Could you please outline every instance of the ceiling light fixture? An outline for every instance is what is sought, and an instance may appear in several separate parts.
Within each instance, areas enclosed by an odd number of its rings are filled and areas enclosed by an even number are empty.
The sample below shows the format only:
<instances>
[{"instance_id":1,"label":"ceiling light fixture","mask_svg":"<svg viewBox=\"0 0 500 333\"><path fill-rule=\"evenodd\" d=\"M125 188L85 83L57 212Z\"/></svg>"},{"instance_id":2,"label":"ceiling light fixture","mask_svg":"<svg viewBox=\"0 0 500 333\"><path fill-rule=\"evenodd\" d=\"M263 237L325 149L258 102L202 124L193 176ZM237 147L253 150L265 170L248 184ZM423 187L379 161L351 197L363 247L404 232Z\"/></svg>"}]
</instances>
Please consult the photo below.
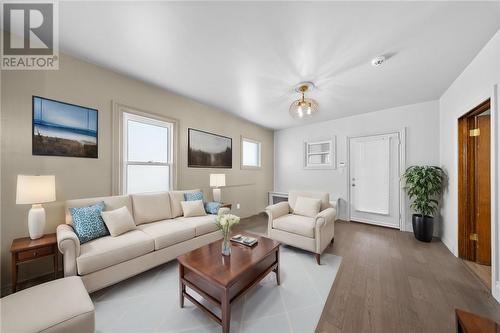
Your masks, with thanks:
<instances>
[{"instance_id":1,"label":"ceiling light fixture","mask_svg":"<svg viewBox=\"0 0 500 333\"><path fill-rule=\"evenodd\" d=\"M302 96L297 100L296 100L291 104L289 109L290 115L294 118L300 119L312 116L314 114L318 111L318 103L313 99L305 97L305 93L310 90L314 89L314 84L311 82L302 82L294 89Z\"/></svg>"}]
</instances>

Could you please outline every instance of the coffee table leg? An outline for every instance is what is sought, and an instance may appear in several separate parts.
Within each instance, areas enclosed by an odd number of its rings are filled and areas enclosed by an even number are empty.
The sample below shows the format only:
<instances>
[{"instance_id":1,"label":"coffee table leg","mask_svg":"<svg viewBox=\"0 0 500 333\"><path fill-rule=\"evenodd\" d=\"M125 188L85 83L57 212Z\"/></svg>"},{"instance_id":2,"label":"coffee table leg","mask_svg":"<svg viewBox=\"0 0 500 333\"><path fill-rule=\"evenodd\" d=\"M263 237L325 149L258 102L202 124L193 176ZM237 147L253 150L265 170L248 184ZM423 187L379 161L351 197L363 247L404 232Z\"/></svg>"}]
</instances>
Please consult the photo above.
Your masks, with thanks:
<instances>
[{"instance_id":1,"label":"coffee table leg","mask_svg":"<svg viewBox=\"0 0 500 333\"><path fill-rule=\"evenodd\" d=\"M183 308L184 306L184 293L186 288L182 280L184 276L184 266L179 263L179 281L180 303L180 307Z\"/></svg>"},{"instance_id":2,"label":"coffee table leg","mask_svg":"<svg viewBox=\"0 0 500 333\"><path fill-rule=\"evenodd\" d=\"M229 291L230 290L226 289L223 294L221 302L222 324L222 332L225 333L229 333L230 331L230 306Z\"/></svg>"}]
</instances>

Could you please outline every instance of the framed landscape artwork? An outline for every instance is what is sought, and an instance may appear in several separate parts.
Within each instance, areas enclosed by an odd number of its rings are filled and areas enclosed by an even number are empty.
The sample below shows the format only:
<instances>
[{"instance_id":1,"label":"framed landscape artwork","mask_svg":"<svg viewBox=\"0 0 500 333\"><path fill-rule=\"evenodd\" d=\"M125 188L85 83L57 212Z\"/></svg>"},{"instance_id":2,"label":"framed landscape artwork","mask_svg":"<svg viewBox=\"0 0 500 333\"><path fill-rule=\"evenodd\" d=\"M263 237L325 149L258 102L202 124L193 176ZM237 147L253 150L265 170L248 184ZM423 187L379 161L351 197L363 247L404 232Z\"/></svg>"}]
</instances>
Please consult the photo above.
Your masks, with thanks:
<instances>
[{"instance_id":1,"label":"framed landscape artwork","mask_svg":"<svg viewBox=\"0 0 500 333\"><path fill-rule=\"evenodd\" d=\"M188 131L188 167L209 168L232 168L232 138L227 137L189 128Z\"/></svg>"},{"instance_id":2,"label":"framed landscape artwork","mask_svg":"<svg viewBox=\"0 0 500 333\"><path fill-rule=\"evenodd\" d=\"M35 96L33 96L32 103L33 120L32 123L32 154L37 155L56 156L75 157L98 158L98 110L75 105Z\"/></svg>"}]
</instances>

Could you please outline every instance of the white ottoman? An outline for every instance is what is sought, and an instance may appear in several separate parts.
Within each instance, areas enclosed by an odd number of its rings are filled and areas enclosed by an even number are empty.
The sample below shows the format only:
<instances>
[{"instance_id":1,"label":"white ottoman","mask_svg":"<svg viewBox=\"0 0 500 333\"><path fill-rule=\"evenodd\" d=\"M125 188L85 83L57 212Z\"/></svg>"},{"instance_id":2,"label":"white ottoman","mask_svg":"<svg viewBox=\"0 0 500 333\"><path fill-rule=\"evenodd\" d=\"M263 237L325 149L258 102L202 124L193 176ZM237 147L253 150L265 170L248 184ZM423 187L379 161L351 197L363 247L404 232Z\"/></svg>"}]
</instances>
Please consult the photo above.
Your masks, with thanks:
<instances>
[{"instance_id":1,"label":"white ottoman","mask_svg":"<svg viewBox=\"0 0 500 333\"><path fill-rule=\"evenodd\" d=\"M1 323L1 332L31 332L59 332L76 332L80 333L94 332L95 326L95 317L93 304L80 278L75 276L56 280L23 290L0 299Z\"/></svg>"}]
</instances>

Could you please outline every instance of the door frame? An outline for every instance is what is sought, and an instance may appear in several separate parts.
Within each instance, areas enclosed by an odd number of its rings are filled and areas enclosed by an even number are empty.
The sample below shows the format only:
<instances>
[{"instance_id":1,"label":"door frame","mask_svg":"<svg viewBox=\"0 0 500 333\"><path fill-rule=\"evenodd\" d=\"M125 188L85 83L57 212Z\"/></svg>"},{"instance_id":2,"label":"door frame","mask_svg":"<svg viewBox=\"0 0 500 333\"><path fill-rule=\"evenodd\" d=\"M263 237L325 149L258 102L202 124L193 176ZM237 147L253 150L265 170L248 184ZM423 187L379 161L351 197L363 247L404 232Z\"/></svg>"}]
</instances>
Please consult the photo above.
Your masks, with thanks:
<instances>
[{"instance_id":1,"label":"door frame","mask_svg":"<svg viewBox=\"0 0 500 333\"><path fill-rule=\"evenodd\" d=\"M403 187L403 183L401 180L401 175L405 172L406 168L406 127L397 130L367 133L356 135L347 136L347 146L346 148L348 165L347 166L346 180L347 192L347 217L349 222L351 219L351 201L350 170L351 165L350 148L351 140L356 138L383 135L397 134L399 138L399 214L399 230L404 231L408 231L405 221L406 219L406 196Z\"/></svg>"},{"instance_id":2,"label":"door frame","mask_svg":"<svg viewBox=\"0 0 500 333\"><path fill-rule=\"evenodd\" d=\"M475 261L475 243L469 237L474 227L471 215L473 212L474 208L470 200L471 192L471 187L475 181L470 179L471 173L471 158L469 149L469 120L489 109L492 114L492 99L488 98L460 117L458 119L458 203L458 253L459 257L471 261ZM494 173L494 169L490 168L490 188L492 180L491 174ZM492 130L493 124L493 118L490 116L490 127ZM490 137L490 152L492 148L492 141ZM493 158L491 154L490 158Z\"/></svg>"},{"instance_id":3,"label":"door frame","mask_svg":"<svg viewBox=\"0 0 500 333\"><path fill-rule=\"evenodd\" d=\"M492 171L490 176L491 186L491 228L492 266L492 293L495 299L500 303L500 268L498 264L500 260L500 187L499 183L500 179L500 168L499 153L500 145L499 141L500 121L498 113L500 108L499 97L500 91L499 87L496 83L493 87L491 98L491 121L490 125L491 131L491 169Z\"/></svg>"}]
</instances>

